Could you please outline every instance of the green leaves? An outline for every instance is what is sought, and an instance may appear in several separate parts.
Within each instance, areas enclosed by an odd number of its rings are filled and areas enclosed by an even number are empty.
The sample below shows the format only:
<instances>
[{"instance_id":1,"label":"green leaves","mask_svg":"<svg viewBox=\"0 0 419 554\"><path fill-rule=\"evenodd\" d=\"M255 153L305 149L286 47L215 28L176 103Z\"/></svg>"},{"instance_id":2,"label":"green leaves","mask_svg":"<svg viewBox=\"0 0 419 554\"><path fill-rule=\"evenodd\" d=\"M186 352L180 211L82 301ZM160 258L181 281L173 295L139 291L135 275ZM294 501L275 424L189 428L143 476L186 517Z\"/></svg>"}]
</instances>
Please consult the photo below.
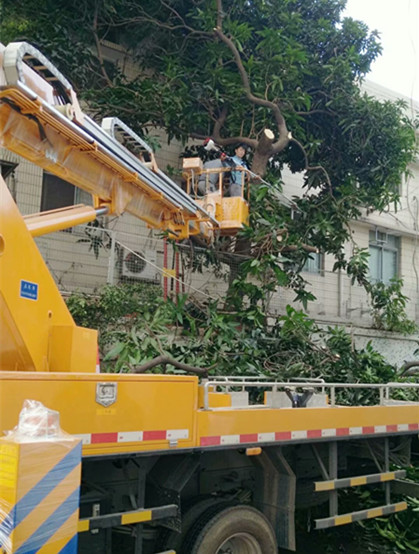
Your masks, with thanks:
<instances>
[{"instance_id":1,"label":"green leaves","mask_svg":"<svg viewBox=\"0 0 419 554\"><path fill-rule=\"evenodd\" d=\"M368 249L364 249L356 247L354 247L353 253L349 261L346 266L347 273L351 280L352 285L356 283L361 284L359 285L369 287L368 275L369 269L369 253Z\"/></svg>"},{"instance_id":2,"label":"green leaves","mask_svg":"<svg viewBox=\"0 0 419 554\"><path fill-rule=\"evenodd\" d=\"M360 351L353 350L350 336L342 329L330 329L326 332L320 331L316 324L302 311L287 305L286 314L276 320L268 322L264 308L261 286L248 282L246 287L238 289L238 295L247 299L237 310L227 310L216 302L200 305L195 303L185 295L179 296L178 300L163 301L159 288L146 285L107 286L97 297L75 294L68 298L67 303L77 323L86 326L99 329L99 342L103 360L102 368L108 371L124 372L157 356L164 354L192 365L211 368L215 374L257 375L275 377L281 380L291 377L321 377L335 382L352 380L371 381L395 379L395 371L369 346ZM355 398L345 395L345 403Z\"/></svg>"},{"instance_id":3,"label":"green leaves","mask_svg":"<svg viewBox=\"0 0 419 554\"><path fill-rule=\"evenodd\" d=\"M403 281L402 279L393 278L388 285L378 282L368 287L374 325L377 329L381 329L406 334L414 334L417 330L417 326L415 322L408 319L405 309L409 299L402 293Z\"/></svg>"}]
</instances>

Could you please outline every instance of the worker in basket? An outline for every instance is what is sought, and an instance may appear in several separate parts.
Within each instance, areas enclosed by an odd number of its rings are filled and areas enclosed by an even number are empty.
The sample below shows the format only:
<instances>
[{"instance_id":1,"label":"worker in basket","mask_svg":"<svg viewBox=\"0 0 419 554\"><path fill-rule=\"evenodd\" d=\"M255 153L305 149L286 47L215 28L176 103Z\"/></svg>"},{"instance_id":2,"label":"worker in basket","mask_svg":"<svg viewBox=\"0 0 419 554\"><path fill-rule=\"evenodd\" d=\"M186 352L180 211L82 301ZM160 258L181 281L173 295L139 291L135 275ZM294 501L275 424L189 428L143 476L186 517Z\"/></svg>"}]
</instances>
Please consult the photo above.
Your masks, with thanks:
<instances>
[{"instance_id":1,"label":"worker in basket","mask_svg":"<svg viewBox=\"0 0 419 554\"><path fill-rule=\"evenodd\" d=\"M230 159L233 163L234 170L231 171L229 194L230 197L241 196L242 194L242 186L247 175L244 169L249 169L246 160L244 159L247 151L247 144L241 143L236 146L234 156Z\"/></svg>"},{"instance_id":2,"label":"worker in basket","mask_svg":"<svg viewBox=\"0 0 419 554\"><path fill-rule=\"evenodd\" d=\"M203 196L208 193L214 192L218 189L220 176L219 172L215 171L205 174L205 170L227 169L230 168L232 172L224 174L228 179L226 196L242 196L242 182L245 177L245 173L242 169L248 169L247 163L244 158L247 150L247 145L241 143L236 146L234 156L230 157L217 146L212 139L206 139L204 146L205 150L209 151L214 150L219 152L219 158L205 162L203 166L204 172L200 177L198 181L198 194Z\"/></svg>"},{"instance_id":3,"label":"worker in basket","mask_svg":"<svg viewBox=\"0 0 419 554\"><path fill-rule=\"evenodd\" d=\"M198 195L204 196L208 193L216 192L219 187L220 172L215 171L208 173L205 172L207 170L227 169L227 168L231 167L230 158L222 154L219 158L205 162L203 166L204 172L201 174L198 181ZM223 179L225 173L222 178Z\"/></svg>"}]
</instances>

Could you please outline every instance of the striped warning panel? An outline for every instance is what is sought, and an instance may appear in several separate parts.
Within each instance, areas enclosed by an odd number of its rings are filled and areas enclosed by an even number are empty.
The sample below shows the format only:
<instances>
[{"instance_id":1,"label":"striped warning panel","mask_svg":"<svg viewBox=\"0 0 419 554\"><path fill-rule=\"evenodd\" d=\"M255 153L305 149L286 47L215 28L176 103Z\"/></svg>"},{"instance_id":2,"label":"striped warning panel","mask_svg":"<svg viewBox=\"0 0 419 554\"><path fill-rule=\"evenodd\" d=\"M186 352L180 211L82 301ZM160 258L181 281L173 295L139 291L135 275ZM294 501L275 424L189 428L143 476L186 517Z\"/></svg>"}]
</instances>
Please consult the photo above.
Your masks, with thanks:
<instances>
[{"instance_id":1,"label":"striped warning panel","mask_svg":"<svg viewBox=\"0 0 419 554\"><path fill-rule=\"evenodd\" d=\"M375 483L391 481L397 479L403 479L406 475L406 470L396 470L398 471L380 473L332 480L315 482L315 492L335 490L343 488L361 486Z\"/></svg>"},{"instance_id":2,"label":"striped warning panel","mask_svg":"<svg viewBox=\"0 0 419 554\"><path fill-rule=\"evenodd\" d=\"M125 431L115 432L83 434L73 435L81 440L84 445L118 443L138 442L155 441L172 441L185 440L189 438L189 429L172 429L170 430Z\"/></svg>"},{"instance_id":3,"label":"striped warning panel","mask_svg":"<svg viewBox=\"0 0 419 554\"><path fill-rule=\"evenodd\" d=\"M284 431L277 431L258 433L249 433L229 435L203 436L200 437L200 446L204 447L215 446L223 446L254 443L285 442L299 442L307 440L325 439L335 437L339 438L343 437L370 436L411 432L415 432L419 430L419 423L406 423L404 424L355 427L315 429Z\"/></svg>"},{"instance_id":4,"label":"striped warning panel","mask_svg":"<svg viewBox=\"0 0 419 554\"><path fill-rule=\"evenodd\" d=\"M400 502L395 504L391 504L367 510L353 512L332 517L315 520L315 529L322 529L339 526L367 519L383 516L390 515L407 509L407 502Z\"/></svg>"},{"instance_id":5,"label":"striped warning panel","mask_svg":"<svg viewBox=\"0 0 419 554\"><path fill-rule=\"evenodd\" d=\"M10 472L11 462L4 468L4 464L0 464L0 513L4 514L0 522L0 547L15 554L77 554L77 529L81 467L81 442L75 439L68 440L44 441L16 444L9 441L0 441L0 459L6 452L9 459L13 452L15 472L12 478Z\"/></svg>"},{"instance_id":6,"label":"striped warning panel","mask_svg":"<svg viewBox=\"0 0 419 554\"><path fill-rule=\"evenodd\" d=\"M178 513L178 509L177 505L173 504L149 509L143 509L125 512L80 519L78 525L78 532L84 532L96 529L106 528L154 521L172 517L175 517Z\"/></svg>"}]
</instances>

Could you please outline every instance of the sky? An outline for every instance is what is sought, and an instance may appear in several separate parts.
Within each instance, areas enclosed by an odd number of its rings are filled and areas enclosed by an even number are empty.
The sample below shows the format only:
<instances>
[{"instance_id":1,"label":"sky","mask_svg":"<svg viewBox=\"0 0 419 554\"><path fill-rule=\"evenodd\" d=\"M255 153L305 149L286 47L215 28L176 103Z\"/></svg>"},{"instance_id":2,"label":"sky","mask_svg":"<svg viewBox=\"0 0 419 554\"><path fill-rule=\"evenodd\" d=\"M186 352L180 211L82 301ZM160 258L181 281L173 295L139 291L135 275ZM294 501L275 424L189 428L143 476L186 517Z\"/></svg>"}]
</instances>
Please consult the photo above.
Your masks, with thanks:
<instances>
[{"instance_id":1,"label":"sky","mask_svg":"<svg viewBox=\"0 0 419 554\"><path fill-rule=\"evenodd\" d=\"M373 63L371 72L367 75L367 79L404 95L419 102L419 0L347 0L347 6L343 15L351 17L365 22L371 30L376 30L380 32L380 40L383 47L382 55Z\"/></svg>"}]
</instances>

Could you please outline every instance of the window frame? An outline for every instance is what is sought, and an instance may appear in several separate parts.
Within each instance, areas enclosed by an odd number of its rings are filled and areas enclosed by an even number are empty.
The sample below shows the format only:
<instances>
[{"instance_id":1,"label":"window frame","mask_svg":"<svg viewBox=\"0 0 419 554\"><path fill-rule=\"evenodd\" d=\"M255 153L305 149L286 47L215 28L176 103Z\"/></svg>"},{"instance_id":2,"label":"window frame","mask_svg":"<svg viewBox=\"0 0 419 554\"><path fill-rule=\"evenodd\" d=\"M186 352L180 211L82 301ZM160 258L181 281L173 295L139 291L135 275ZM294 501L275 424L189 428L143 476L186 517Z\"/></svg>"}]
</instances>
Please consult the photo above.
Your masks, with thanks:
<instances>
[{"instance_id":1,"label":"window frame","mask_svg":"<svg viewBox=\"0 0 419 554\"><path fill-rule=\"evenodd\" d=\"M88 205L92 205L92 199L91 195L69 182L61 178L50 172L43 170L40 204L40 213L45 212L63 209L80 204ZM55 202L55 205L48 205L47 202L49 197L48 192L48 185L52 183L56 186L71 187L73 188L67 190L67 198L72 197L71 203L62 202L62 204ZM61 232L72 233L73 231L73 227L60 230ZM49 183L47 183L47 179L51 179ZM89 197L90 202L88 201L87 196ZM72 194L69 194L70 190Z\"/></svg>"},{"instance_id":2,"label":"window frame","mask_svg":"<svg viewBox=\"0 0 419 554\"><path fill-rule=\"evenodd\" d=\"M382 232L377 229L369 231L369 245L370 261L371 259L371 247L377 250L379 254L379 276L372 276L371 263L369 263L369 278L372 283L382 282L386 285L389 285L391 279L399 277L400 270L401 248L401 236L386 232ZM390 252L396 254L395 267L395 271L392 277L388 280L384 281L384 252ZM394 240L395 245L390 245L388 241L389 236ZM382 240L378 237L381 235L387 237Z\"/></svg>"},{"instance_id":3,"label":"window frame","mask_svg":"<svg viewBox=\"0 0 419 554\"><path fill-rule=\"evenodd\" d=\"M50 211L75 205L76 195L76 187L70 183L59 177L47 171L43 171L42 178L42 184L40 206L40 212L46 212ZM67 189L67 192L71 191L72 201L71 203L54 203L54 205L49 205L49 203L53 197L49 195L48 187L53 185L56 186L71 187L71 189Z\"/></svg>"},{"instance_id":4,"label":"window frame","mask_svg":"<svg viewBox=\"0 0 419 554\"><path fill-rule=\"evenodd\" d=\"M0 172L2 177L4 181L7 181L8 177L13 176L15 169L20 165L16 162L12 162L5 160L0 159Z\"/></svg>"},{"instance_id":5,"label":"window frame","mask_svg":"<svg viewBox=\"0 0 419 554\"><path fill-rule=\"evenodd\" d=\"M310 252L309 256L306 261L301 271L308 273L312 275L319 275L324 276L324 264L325 258L323 252ZM312 262L317 259L316 267L309 269L310 257ZM313 256L316 258L311 257Z\"/></svg>"}]
</instances>

